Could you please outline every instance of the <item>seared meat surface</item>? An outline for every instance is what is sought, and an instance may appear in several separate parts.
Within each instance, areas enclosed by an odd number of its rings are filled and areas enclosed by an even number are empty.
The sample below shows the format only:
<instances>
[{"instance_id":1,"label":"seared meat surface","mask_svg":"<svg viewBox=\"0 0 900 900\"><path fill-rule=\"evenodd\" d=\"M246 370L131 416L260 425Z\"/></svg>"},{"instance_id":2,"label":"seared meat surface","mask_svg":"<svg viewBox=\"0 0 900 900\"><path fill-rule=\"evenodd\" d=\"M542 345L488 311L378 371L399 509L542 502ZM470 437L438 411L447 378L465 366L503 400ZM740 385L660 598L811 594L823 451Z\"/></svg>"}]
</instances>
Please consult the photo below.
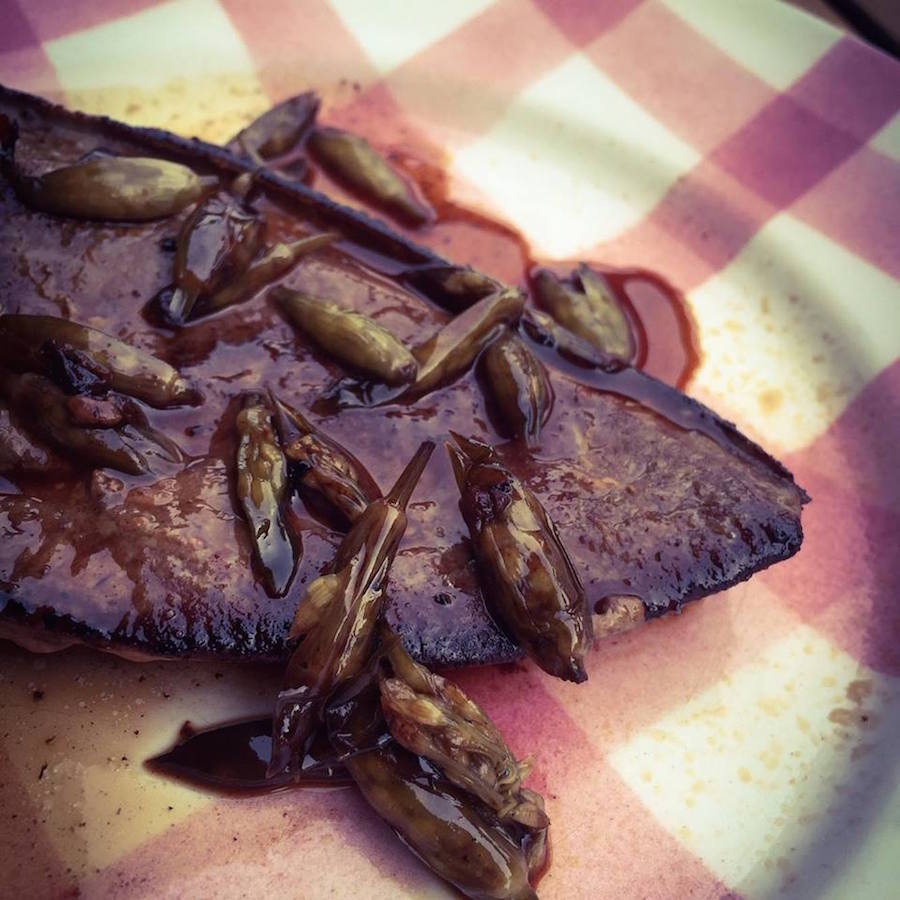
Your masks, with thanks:
<instances>
[{"instance_id":1,"label":"seared meat surface","mask_svg":"<svg viewBox=\"0 0 900 900\"><path fill-rule=\"evenodd\" d=\"M61 218L25 207L6 179L0 178L0 292L4 313L61 316L104 332L171 364L203 397L201 404L142 409L149 424L179 446L186 459L141 475L85 467L42 442L21 409L0 408L0 631L58 642L83 640L119 652L152 656L217 654L228 657L281 658L297 603L334 554L342 534L293 494L288 513L302 540L302 560L285 596L269 596L254 567L251 537L234 499L235 419L246 392L272 391L354 455L384 490L423 440L446 441L450 430L493 444L504 463L539 498L568 550L592 607L602 614L611 598L638 597L648 618L728 586L796 552L802 539L799 510L807 497L784 468L688 397L628 367L615 374L558 362L552 349L531 345L547 367L554 401L537 447L503 439L494 429L474 367L448 385L415 399L339 409L320 400L331 384L353 375L291 324L267 292L176 329L154 314L154 299L172 282L173 242L191 209L149 223L113 224ZM520 651L487 614L449 460L443 451L433 454L408 510L409 525L391 572L385 616L417 658L433 665L495 662L514 658ZM329 208L305 189L276 186L273 178L251 201L265 217L265 243L288 242L328 227L343 237L305 256L277 283L363 312L412 349L422 344L452 316L395 277L406 265L436 261L430 253L353 214ZM235 176L243 164L223 151L62 112L11 92L0 92L0 113L19 123L18 164L35 175L99 149L116 154L170 157L204 175Z\"/></svg>"}]
</instances>

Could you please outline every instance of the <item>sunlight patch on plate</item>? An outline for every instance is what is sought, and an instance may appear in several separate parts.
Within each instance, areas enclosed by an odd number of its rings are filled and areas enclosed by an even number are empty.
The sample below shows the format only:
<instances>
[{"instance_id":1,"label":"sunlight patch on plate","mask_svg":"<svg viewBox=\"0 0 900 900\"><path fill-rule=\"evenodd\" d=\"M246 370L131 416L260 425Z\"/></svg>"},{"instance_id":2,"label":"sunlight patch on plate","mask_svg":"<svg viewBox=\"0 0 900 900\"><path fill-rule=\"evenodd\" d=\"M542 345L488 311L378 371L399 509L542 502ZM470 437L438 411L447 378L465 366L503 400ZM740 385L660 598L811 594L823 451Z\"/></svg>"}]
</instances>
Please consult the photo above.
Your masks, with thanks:
<instances>
[{"instance_id":1,"label":"sunlight patch on plate","mask_svg":"<svg viewBox=\"0 0 900 900\"><path fill-rule=\"evenodd\" d=\"M854 396L867 382L900 355L900 286L886 274L787 213L774 217L724 270L688 295L705 357L691 383L691 391L725 398L730 412L763 435L770 449L793 450L807 445L835 420Z\"/></svg>"},{"instance_id":2,"label":"sunlight patch on plate","mask_svg":"<svg viewBox=\"0 0 900 900\"><path fill-rule=\"evenodd\" d=\"M523 92L488 133L456 154L452 162L452 172L475 189L493 210L515 223L540 254L566 257L616 236L645 216L679 178L699 160L699 155L634 102L582 54L577 54Z\"/></svg>"},{"instance_id":3,"label":"sunlight patch on plate","mask_svg":"<svg viewBox=\"0 0 900 900\"><path fill-rule=\"evenodd\" d=\"M812 628L801 626L769 647L756 662L747 664L642 731L610 755L611 764L671 833L700 858L721 880L749 898L770 897L803 870L798 883L809 886L814 873L829 865L836 871L843 862L837 849L851 843L853 827L865 827L889 769L881 757L893 743L889 731L898 729L896 718L882 721L880 709L900 695L897 681L879 676L839 650Z\"/></svg>"},{"instance_id":4,"label":"sunlight patch on plate","mask_svg":"<svg viewBox=\"0 0 900 900\"><path fill-rule=\"evenodd\" d=\"M841 35L837 29L815 16L802 13L785 3L754 0L662 0L668 7L717 46L774 88L784 89L804 73L840 39Z\"/></svg>"},{"instance_id":5,"label":"sunlight patch on plate","mask_svg":"<svg viewBox=\"0 0 900 900\"><path fill-rule=\"evenodd\" d=\"M153 836L162 833L216 800L213 796L148 772L143 761L171 745L182 722L189 718L198 727L267 710L281 677L277 669L191 662L134 663L81 648L39 657L7 644L4 648L0 703L7 721L20 723L2 743L16 771L8 776L19 780L56 852L76 873L106 867Z\"/></svg>"},{"instance_id":6,"label":"sunlight patch on plate","mask_svg":"<svg viewBox=\"0 0 900 900\"><path fill-rule=\"evenodd\" d=\"M65 90L66 105L90 113L100 113L132 123L165 127L184 135L200 133L209 140L226 141L241 125L270 106L255 75L255 67L239 34L216 0L187 0L169 2L45 43L44 48Z\"/></svg>"},{"instance_id":7,"label":"sunlight patch on plate","mask_svg":"<svg viewBox=\"0 0 900 900\"><path fill-rule=\"evenodd\" d=\"M103 85L115 86L132 84L147 87L164 84L172 79L174 73L183 78L200 77L227 72L252 71L253 65L241 38L216 0L184 0L159 4L134 14L48 42L44 46L63 84L71 92Z\"/></svg>"}]
</instances>

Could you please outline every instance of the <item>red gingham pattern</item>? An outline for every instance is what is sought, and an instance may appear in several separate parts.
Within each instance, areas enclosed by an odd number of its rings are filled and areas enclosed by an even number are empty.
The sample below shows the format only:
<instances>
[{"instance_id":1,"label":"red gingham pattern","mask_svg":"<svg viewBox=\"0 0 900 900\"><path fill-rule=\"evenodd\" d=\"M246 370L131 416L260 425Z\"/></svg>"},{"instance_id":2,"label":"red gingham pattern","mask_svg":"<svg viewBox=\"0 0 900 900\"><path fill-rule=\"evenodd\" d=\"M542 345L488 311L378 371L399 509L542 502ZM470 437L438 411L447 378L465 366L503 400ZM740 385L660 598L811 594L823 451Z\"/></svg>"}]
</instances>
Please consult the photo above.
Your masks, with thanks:
<instances>
[{"instance_id":1,"label":"red gingham pattern","mask_svg":"<svg viewBox=\"0 0 900 900\"><path fill-rule=\"evenodd\" d=\"M900 256L897 252L897 237L900 232L900 182L897 178L897 163L883 154L864 146L830 172L811 190L797 200L791 209L793 214L832 239L896 278L900 278Z\"/></svg>"},{"instance_id":2,"label":"red gingham pattern","mask_svg":"<svg viewBox=\"0 0 900 900\"><path fill-rule=\"evenodd\" d=\"M457 141L470 140L486 132L519 93L545 73L565 60L572 51L572 45L541 10L529 3L524 4L516 0L499 0L481 14L418 54L386 76L384 81L405 113L428 129L453 130ZM511 34L517 35L514 41L508 40Z\"/></svg>"},{"instance_id":3,"label":"red gingham pattern","mask_svg":"<svg viewBox=\"0 0 900 900\"><path fill-rule=\"evenodd\" d=\"M702 157L637 224L591 253L615 264L638 264L661 271L683 290L693 290L724 269L772 217L786 211L892 277L900 277L900 164L868 144L900 108L900 65L850 37L842 37L781 93L657 1L499 0L383 75L327 0L219 0L248 51L269 101L321 84L320 74L339 58L342 76L359 89L342 93L324 111L329 120L349 127L359 122L376 142L413 132L458 149L485 135L523 91L578 52ZM535 784L566 817L553 822L553 867L541 888L545 897L737 897L662 825L597 750L619 743L737 668L801 621L877 672L900 676L900 617L893 607L900 578L900 486L894 462L900 442L900 363L894 362L869 383L822 436L784 460L815 499L803 515L807 539L799 556L681 617L650 624L593 655L588 689L548 684L532 667L459 673L459 680L508 733L514 751L536 753ZM297 855L318 823L337 822L345 837L411 893L432 883L418 864L395 849L389 834L372 826L372 815L349 793L217 802L150 840L80 885L84 896L143 896L149 883L168 897L190 882L200 895L219 886L195 881L204 859L226 844L237 864ZM101 3L62 5L45 0L5 0L0 31L0 82L61 100L65 93L44 44L151 6L148 0L105 0ZM28 868L28 884L72 885L63 864L38 829L25 846L9 848ZM37 816L25 794L4 778L4 807L24 819ZM269 890L298 891L297 871L273 862ZM241 815L242 840L232 839L232 816ZM236 868L236 892L254 877ZM578 775L591 769L590 796Z\"/></svg>"},{"instance_id":4,"label":"red gingham pattern","mask_svg":"<svg viewBox=\"0 0 900 900\"><path fill-rule=\"evenodd\" d=\"M50 0L29 0L21 5L21 9L31 25L34 34L39 41L48 41L90 28L120 17L132 14L152 6L154 0L94 0L89 4L71 4L61 5Z\"/></svg>"},{"instance_id":5,"label":"red gingham pattern","mask_svg":"<svg viewBox=\"0 0 900 900\"><path fill-rule=\"evenodd\" d=\"M600 68L655 118L697 150L706 153L735 131L774 97L775 91L694 30L674 13L660 3L643 3L614 29L603 34L586 48L585 52ZM716 84L715 92L707 89L712 82Z\"/></svg>"},{"instance_id":6,"label":"red gingham pattern","mask_svg":"<svg viewBox=\"0 0 900 900\"><path fill-rule=\"evenodd\" d=\"M816 500L804 511L805 550L786 564L763 572L759 579L773 588L780 599L841 647L874 670L900 676L900 619L896 607L897 586L900 582L900 555L896 551L900 529L900 483L894 471L900 426L900 360L872 380L823 436L785 461Z\"/></svg>"}]
</instances>

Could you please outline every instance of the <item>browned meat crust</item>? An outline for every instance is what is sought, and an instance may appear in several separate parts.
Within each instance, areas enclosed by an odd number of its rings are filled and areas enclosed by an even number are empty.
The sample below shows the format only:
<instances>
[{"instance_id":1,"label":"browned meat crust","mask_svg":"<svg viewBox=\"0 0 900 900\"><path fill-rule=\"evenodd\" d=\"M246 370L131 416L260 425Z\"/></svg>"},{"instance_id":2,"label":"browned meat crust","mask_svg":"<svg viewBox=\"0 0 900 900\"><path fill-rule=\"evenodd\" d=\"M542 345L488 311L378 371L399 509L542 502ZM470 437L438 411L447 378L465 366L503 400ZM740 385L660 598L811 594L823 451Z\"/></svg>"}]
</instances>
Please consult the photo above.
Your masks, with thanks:
<instances>
[{"instance_id":1,"label":"browned meat crust","mask_svg":"<svg viewBox=\"0 0 900 900\"><path fill-rule=\"evenodd\" d=\"M235 400L242 392L270 386L292 405L305 411L342 370L294 332L264 295L176 332L153 324L140 311L171 278L172 260L164 241L176 234L183 217L140 225L91 224L58 219L24 209L7 183L0 181L0 287L6 311L64 315L121 338L170 362L205 394L201 407L146 412L191 458L185 466L160 478L124 476L108 470L72 473L46 452L51 479L11 466L0 479L0 621L13 639L63 643L73 639L133 655L210 655L269 658L283 655L286 632L305 585L322 570L340 536L313 520L297 498L293 510L303 525L304 559L287 597L271 599L254 577L249 539L232 497ZM560 364L547 351L536 347L549 365L556 405L534 458L494 434L473 373L411 405L349 410L316 419L320 428L352 450L384 488L422 439L443 440L450 429L497 443L505 462L533 489L557 524L593 604L599 604L598 636L640 619L634 602L603 603L612 597L639 597L648 618L738 582L797 551L802 540L800 510L807 497L781 465L698 403L632 369L611 376ZM387 617L417 657L433 665L495 662L514 658L519 651L488 617L481 598L448 462L436 453L410 505L410 525L391 575ZM282 283L352 305L386 325L410 347L420 342L448 318L446 313L391 279L402 267L438 259L375 221L275 175L261 175L270 238L287 239L306 233L311 225L338 229L347 239L304 260ZM203 174L239 173L244 165L221 148L61 110L37 99L0 88L0 111L20 121L20 159L39 172L95 149L160 156L184 162ZM22 427L0 410L0 461L23 445ZM28 450L31 469L40 465L41 446Z\"/></svg>"}]
</instances>

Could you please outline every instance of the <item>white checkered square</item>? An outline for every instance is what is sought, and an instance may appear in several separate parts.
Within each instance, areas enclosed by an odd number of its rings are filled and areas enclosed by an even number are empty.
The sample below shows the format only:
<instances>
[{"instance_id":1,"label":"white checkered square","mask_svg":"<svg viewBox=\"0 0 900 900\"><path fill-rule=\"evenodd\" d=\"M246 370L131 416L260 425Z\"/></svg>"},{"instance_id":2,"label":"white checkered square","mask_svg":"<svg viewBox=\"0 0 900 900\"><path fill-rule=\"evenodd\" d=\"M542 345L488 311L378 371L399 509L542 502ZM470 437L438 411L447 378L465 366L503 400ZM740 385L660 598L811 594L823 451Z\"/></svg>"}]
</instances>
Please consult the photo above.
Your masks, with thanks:
<instances>
[{"instance_id":1,"label":"white checkered square","mask_svg":"<svg viewBox=\"0 0 900 900\"><path fill-rule=\"evenodd\" d=\"M720 49L774 88L783 90L805 73L841 36L837 29L815 16L806 14L785 3L766 0L661 0L670 8Z\"/></svg>"},{"instance_id":2,"label":"white checkered square","mask_svg":"<svg viewBox=\"0 0 900 900\"><path fill-rule=\"evenodd\" d=\"M46 43L44 47L65 92L67 105L84 111L102 113L133 123L161 126L183 134L196 134L213 141L225 141L252 116L263 111L268 104L262 94L252 60L240 35L217 0L173 0Z\"/></svg>"},{"instance_id":3,"label":"white checkered square","mask_svg":"<svg viewBox=\"0 0 900 900\"><path fill-rule=\"evenodd\" d=\"M626 95L585 56L577 53L519 95L490 131L455 155L451 171L476 189L494 210L514 222L541 255L570 256L619 234L645 217L677 179L693 167L699 155Z\"/></svg>"},{"instance_id":4,"label":"white checkered square","mask_svg":"<svg viewBox=\"0 0 900 900\"><path fill-rule=\"evenodd\" d=\"M870 147L900 162L900 113L896 113L890 120L869 142Z\"/></svg>"},{"instance_id":5,"label":"white checkered square","mask_svg":"<svg viewBox=\"0 0 900 900\"><path fill-rule=\"evenodd\" d=\"M849 897L836 881L831 892L824 887L846 867L848 847L864 836L881 790L889 787L889 753L898 724L895 705L900 697L900 682L873 673L833 646L815 630L801 625L761 656L643 730L609 756L613 766L662 824L729 886L752 900L777 896ZM883 888L892 858L877 853L869 859L875 867L855 888L857 898L868 879ZM820 887L808 895L812 883Z\"/></svg>"},{"instance_id":6,"label":"white checkered square","mask_svg":"<svg viewBox=\"0 0 900 900\"><path fill-rule=\"evenodd\" d=\"M785 212L766 224L727 267L688 296L698 327L704 357L690 388L723 399L729 412L754 428L772 448L792 450L806 446L835 420L860 389L900 354L900 285L884 272Z\"/></svg>"},{"instance_id":7,"label":"white checkered square","mask_svg":"<svg viewBox=\"0 0 900 900\"><path fill-rule=\"evenodd\" d=\"M457 29L465 22L489 6L495 0L454 0L448 3L423 3L418 0L384 0L374 3L369 0L329 0L331 6L360 43L377 69L383 73L389 72L419 52Z\"/></svg>"}]
</instances>

